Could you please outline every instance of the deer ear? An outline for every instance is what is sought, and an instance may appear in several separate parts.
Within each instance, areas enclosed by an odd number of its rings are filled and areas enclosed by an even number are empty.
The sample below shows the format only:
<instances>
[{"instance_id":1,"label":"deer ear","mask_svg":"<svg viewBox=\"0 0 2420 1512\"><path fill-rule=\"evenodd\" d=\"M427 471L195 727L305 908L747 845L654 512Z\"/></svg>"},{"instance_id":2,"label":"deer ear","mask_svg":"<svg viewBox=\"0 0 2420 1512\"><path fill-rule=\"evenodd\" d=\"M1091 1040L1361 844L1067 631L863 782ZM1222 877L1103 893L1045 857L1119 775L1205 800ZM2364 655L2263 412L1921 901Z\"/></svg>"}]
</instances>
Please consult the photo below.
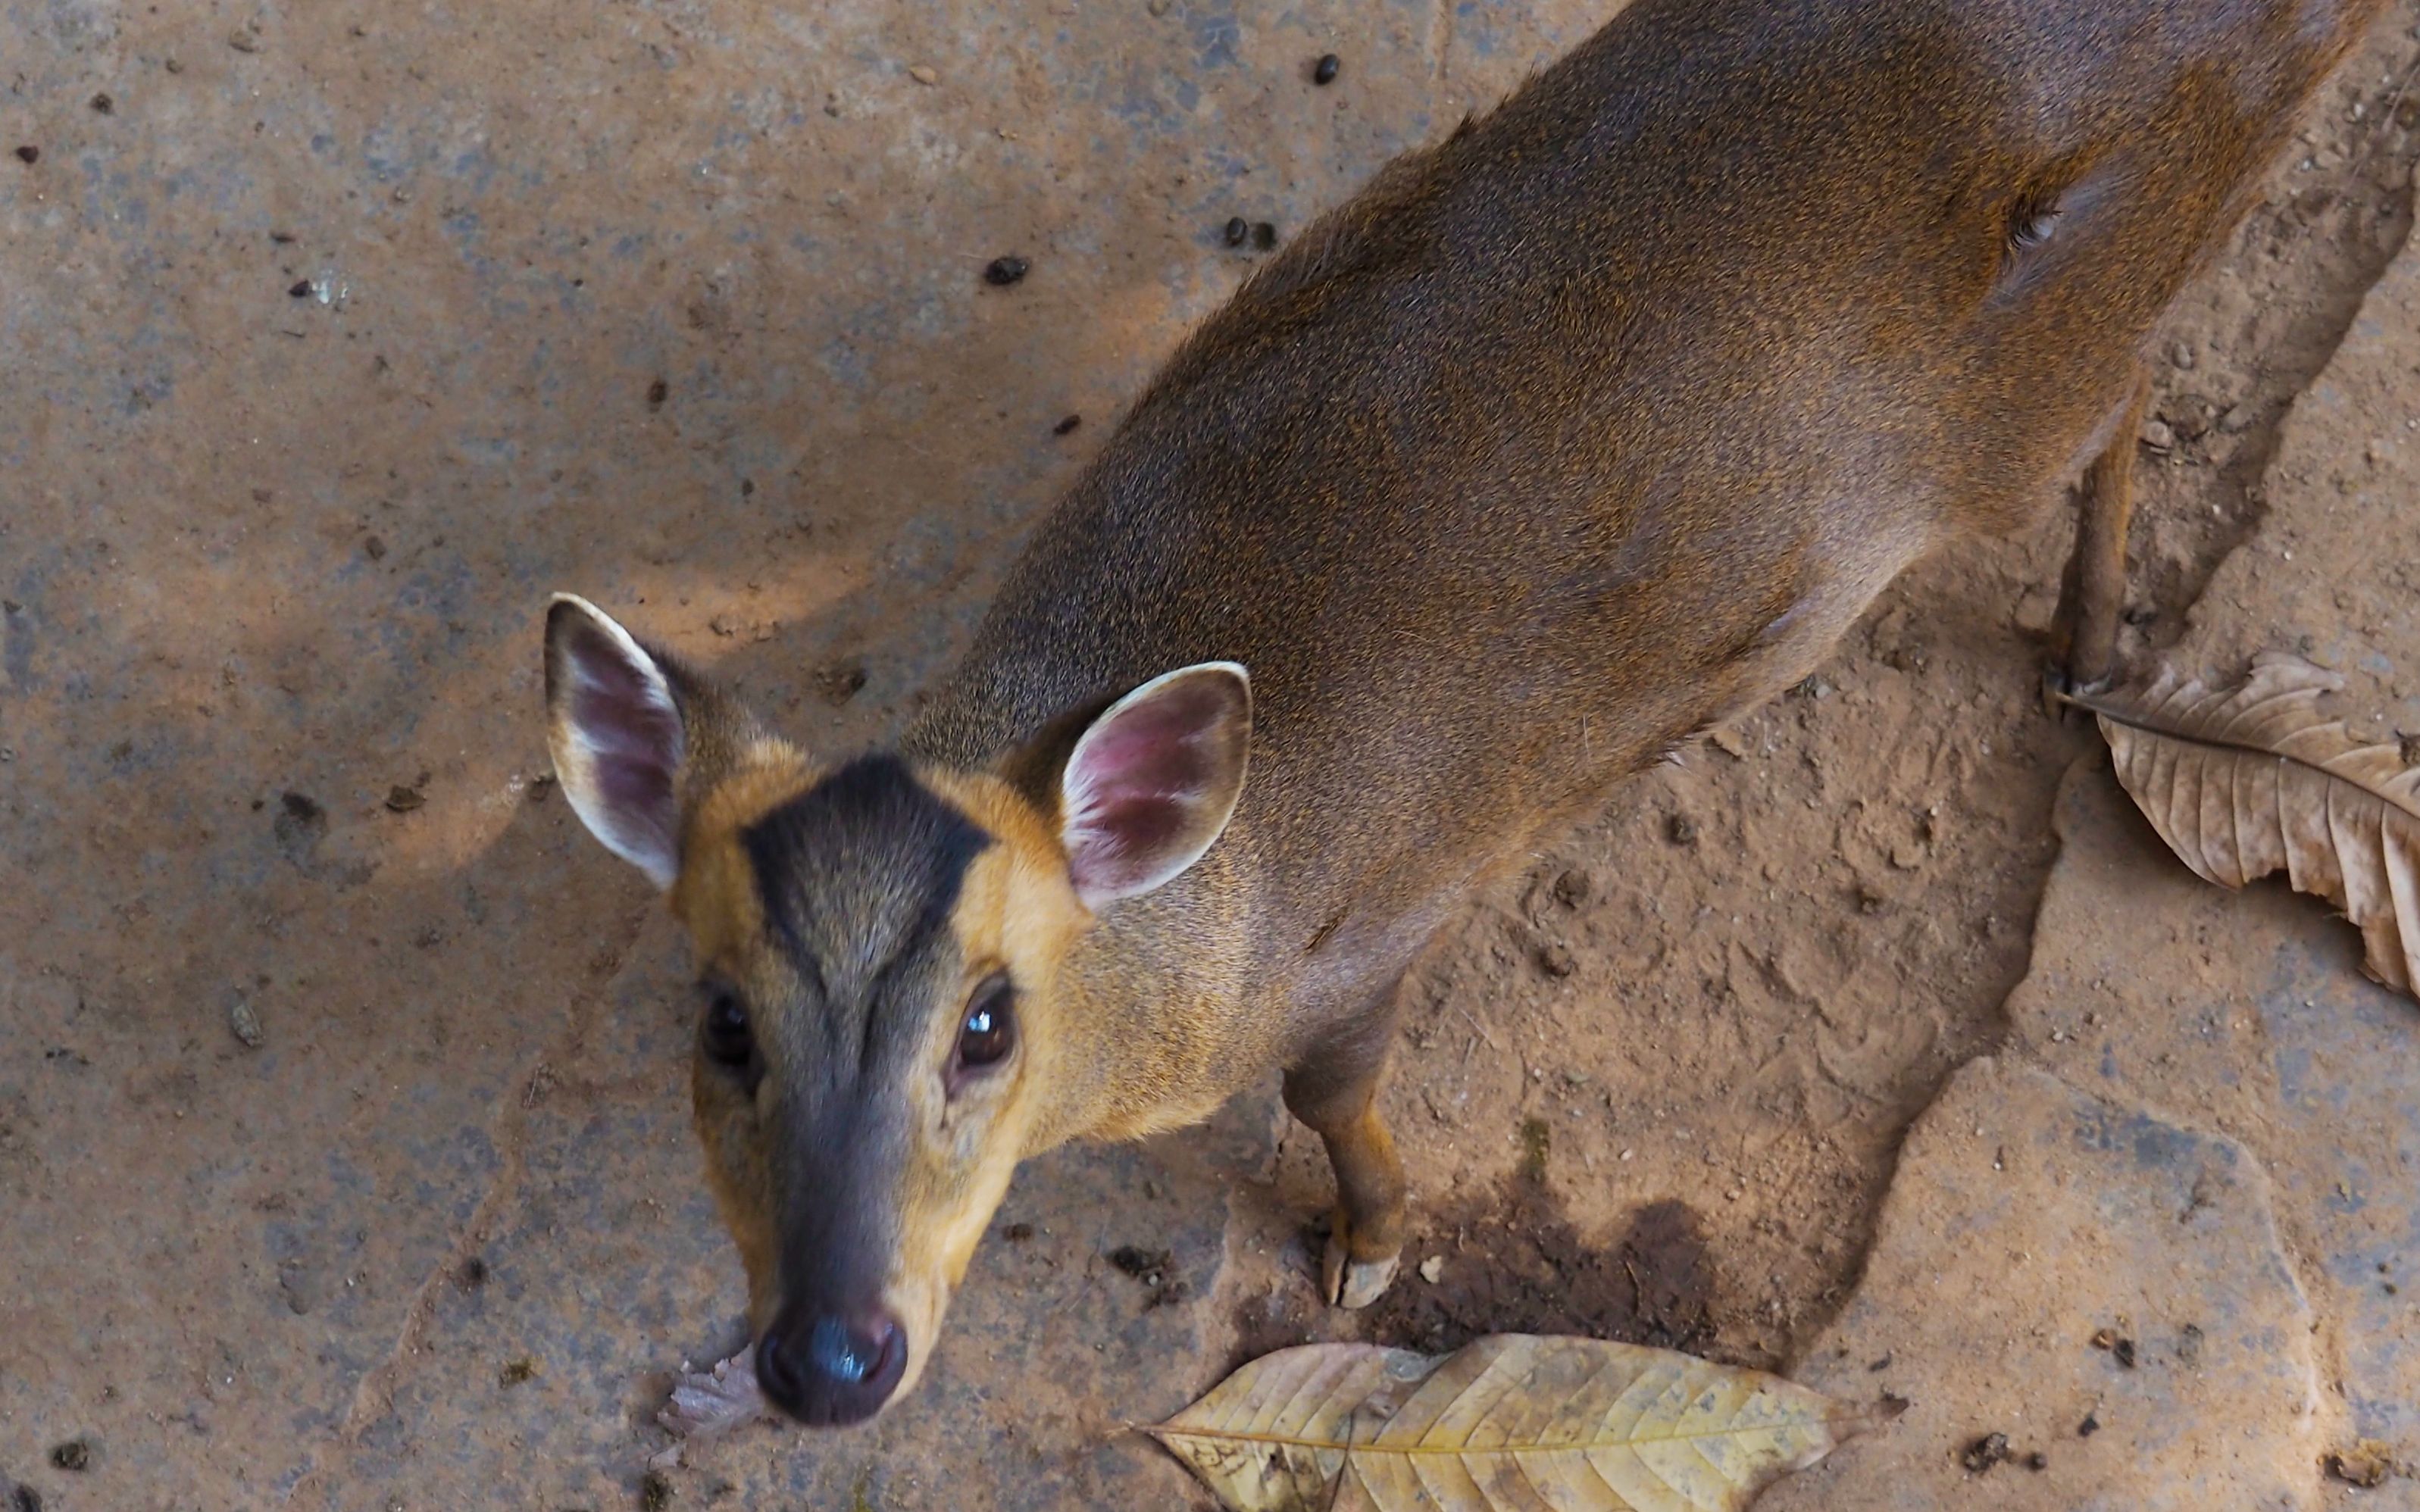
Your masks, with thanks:
<instances>
[{"instance_id":1,"label":"deer ear","mask_svg":"<svg viewBox=\"0 0 2420 1512\"><path fill-rule=\"evenodd\" d=\"M1233 662L1210 662L1171 671L1126 694L1091 723L1077 741L1061 774L1062 839L1078 896L1089 909L1155 889L1180 874L1208 851L1231 818L1243 788L1249 739L1250 696L1247 670Z\"/></svg>"},{"instance_id":2,"label":"deer ear","mask_svg":"<svg viewBox=\"0 0 2420 1512\"><path fill-rule=\"evenodd\" d=\"M679 830L678 779L689 751L689 734L671 674L628 631L582 597L557 594L550 606L545 642L550 748L556 774L569 801L591 833L612 852L640 868L659 887L670 887L678 871Z\"/></svg>"}]
</instances>

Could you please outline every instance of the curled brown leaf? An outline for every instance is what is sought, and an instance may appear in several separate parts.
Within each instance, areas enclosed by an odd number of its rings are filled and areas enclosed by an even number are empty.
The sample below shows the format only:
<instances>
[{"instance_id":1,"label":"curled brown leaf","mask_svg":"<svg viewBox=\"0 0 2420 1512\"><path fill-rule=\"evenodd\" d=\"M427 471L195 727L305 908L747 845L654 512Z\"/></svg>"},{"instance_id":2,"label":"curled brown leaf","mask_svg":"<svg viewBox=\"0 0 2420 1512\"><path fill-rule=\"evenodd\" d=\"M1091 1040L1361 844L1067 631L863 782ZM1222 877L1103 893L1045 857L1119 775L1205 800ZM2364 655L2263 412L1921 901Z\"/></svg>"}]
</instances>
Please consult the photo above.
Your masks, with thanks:
<instances>
[{"instance_id":1,"label":"curled brown leaf","mask_svg":"<svg viewBox=\"0 0 2420 1512\"><path fill-rule=\"evenodd\" d=\"M2121 783L2179 857L2206 880L2233 888L2282 870L2296 890L2328 899L2363 932L2366 972L2384 984L2410 994L2420 976L2420 769L2408 766L2397 744L2361 744L2318 707L2320 697L2344 686L2338 674L2290 655L2268 652L2255 660L2249 678L2234 688L2213 688L2165 668L2146 687L2065 700L2096 715Z\"/></svg>"}]
</instances>

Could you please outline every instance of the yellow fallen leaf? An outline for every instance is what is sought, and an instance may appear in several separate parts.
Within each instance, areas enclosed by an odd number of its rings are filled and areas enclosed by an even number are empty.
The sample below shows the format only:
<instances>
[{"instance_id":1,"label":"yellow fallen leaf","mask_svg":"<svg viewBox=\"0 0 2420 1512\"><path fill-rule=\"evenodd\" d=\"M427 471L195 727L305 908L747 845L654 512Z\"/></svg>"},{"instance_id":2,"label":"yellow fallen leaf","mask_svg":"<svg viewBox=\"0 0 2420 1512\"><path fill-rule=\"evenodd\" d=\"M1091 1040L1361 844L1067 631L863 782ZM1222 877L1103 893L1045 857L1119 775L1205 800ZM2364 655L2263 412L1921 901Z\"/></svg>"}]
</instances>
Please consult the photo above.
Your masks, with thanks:
<instances>
[{"instance_id":1,"label":"yellow fallen leaf","mask_svg":"<svg viewBox=\"0 0 2420 1512\"><path fill-rule=\"evenodd\" d=\"M1235 1512L1738 1512L1776 1478L1816 1462L1842 1442L1897 1414L1899 1406L1852 1407L1761 1372L1724 1366L1674 1351L1584 1338L1507 1335L1482 1338L1444 1358L1361 1344L1311 1345L1252 1360L1187 1410L1151 1430Z\"/></svg>"},{"instance_id":2,"label":"yellow fallen leaf","mask_svg":"<svg viewBox=\"0 0 2420 1512\"><path fill-rule=\"evenodd\" d=\"M2339 675L2294 656L2270 652L2256 658L2250 677L2239 688L2212 689L2165 669L2145 688L2066 699L2096 715L2122 784L2180 858L2204 879L2231 888L2284 870L2294 890L2327 898L2363 930L2366 972L2384 984L2410 993L2420 975L2420 768L2408 767L2397 745L2361 745L2318 709L2319 696L2344 686Z\"/></svg>"}]
</instances>

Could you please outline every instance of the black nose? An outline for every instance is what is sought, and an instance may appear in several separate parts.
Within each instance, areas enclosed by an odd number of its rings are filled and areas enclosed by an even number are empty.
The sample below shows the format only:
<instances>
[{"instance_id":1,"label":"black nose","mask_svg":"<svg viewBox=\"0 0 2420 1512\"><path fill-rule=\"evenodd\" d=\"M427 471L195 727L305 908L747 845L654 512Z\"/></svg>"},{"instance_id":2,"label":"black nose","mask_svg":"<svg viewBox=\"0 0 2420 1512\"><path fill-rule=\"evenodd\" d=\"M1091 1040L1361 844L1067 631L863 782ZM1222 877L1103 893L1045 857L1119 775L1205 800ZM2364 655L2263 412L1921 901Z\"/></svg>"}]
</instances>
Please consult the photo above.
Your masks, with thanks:
<instances>
[{"instance_id":1,"label":"black nose","mask_svg":"<svg viewBox=\"0 0 2420 1512\"><path fill-rule=\"evenodd\" d=\"M903 1327L877 1304L848 1315L784 1311L757 1345L757 1377L764 1395L772 1404L799 1422L813 1426L840 1426L873 1417L896 1389L907 1364L908 1341Z\"/></svg>"}]
</instances>

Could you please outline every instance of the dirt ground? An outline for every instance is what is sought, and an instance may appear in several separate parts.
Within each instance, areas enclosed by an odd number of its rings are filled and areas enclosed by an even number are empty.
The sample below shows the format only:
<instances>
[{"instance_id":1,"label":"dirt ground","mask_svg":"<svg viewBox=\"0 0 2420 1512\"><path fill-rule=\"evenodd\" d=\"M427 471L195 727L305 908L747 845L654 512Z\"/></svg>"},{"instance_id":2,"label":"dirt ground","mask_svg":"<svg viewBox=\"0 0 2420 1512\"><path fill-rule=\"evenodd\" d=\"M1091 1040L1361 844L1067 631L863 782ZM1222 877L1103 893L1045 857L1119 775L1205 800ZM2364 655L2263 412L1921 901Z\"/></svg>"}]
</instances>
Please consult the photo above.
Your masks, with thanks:
<instances>
[{"instance_id":1,"label":"dirt ground","mask_svg":"<svg viewBox=\"0 0 2420 1512\"><path fill-rule=\"evenodd\" d=\"M2036 680L2068 524L1942 556L1895 586L1818 677L1646 779L1448 935L1418 980L1386 1104L1418 1186L1406 1279L1365 1316L1315 1307L1306 1224L1327 1201L1325 1164L1267 1088L1191 1134L1040 1160L1018 1179L917 1396L867 1430L740 1434L652 1489L642 1478L670 1371L735 1342L742 1295L687 1131L685 979L675 934L640 878L598 851L546 781L536 640L546 592L572 588L732 678L819 748L880 739L964 637L1016 543L1173 342L1254 265L1221 234L1231 215L1288 229L1601 24L1609 4L960 3L432 8L0 1L0 1487L42 1508L772 1506L1013 1508L1209 1504L1131 1426L1168 1415L1248 1354L1316 1336L1444 1348L1490 1331L1577 1331L1679 1347L1916 1402L1903 1422L1788 1489L1795 1506L2315 1506L2352 1495L2328 1457L2367 1440L2395 1466L2360 1505L2420 1507L2420 1298L2419 1111L2408 1088L2420 1012L2360 980L2347 932L2282 889L2219 895L2176 868L2118 795L2089 728L2043 717ZM2260 645L2296 645L2361 675L2352 712L2420 731L2412 433L2420 421L2420 272L2404 257L2420 143L2420 0L2402 0L2322 101L2245 229L2161 336L2125 650L2233 671ZM2052 1466L1969 1487L1957 1448L2056 1412ZM2081 1340L2164 1306L2164 1343L2122 1381ZM2135 1130L2125 1172L2049 1144L2083 1125ZM1167 1252L1171 1293L1122 1273L1120 1246ZM2175 1427L2234 1414L2224 1464ZM2146 1224L2187 1158L2188 1217ZM1993 1197L1970 1144L2035 1197ZM1032 263L1014 288L980 276L1003 254Z\"/></svg>"}]
</instances>

